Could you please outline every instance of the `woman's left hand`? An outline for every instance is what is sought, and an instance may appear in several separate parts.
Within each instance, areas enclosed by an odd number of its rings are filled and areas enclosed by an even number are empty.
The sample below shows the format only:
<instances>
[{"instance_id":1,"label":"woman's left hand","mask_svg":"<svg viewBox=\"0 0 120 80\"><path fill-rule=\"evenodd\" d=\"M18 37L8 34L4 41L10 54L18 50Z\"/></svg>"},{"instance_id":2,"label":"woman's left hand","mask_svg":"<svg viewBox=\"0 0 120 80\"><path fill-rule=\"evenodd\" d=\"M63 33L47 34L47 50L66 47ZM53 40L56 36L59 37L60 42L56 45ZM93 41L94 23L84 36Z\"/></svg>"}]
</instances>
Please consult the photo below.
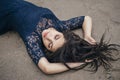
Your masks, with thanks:
<instances>
[{"instance_id":1,"label":"woman's left hand","mask_svg":"<svg viewBox=\"0 0 120 80\"><path fill-rule=\"evenodd\" d=\"M94 38L90 36L86 36L88 37L84 37L84 41L85 40L91 44L94 44L92 45L96 44L96 42Z\"/></svg>"}]
</instances>

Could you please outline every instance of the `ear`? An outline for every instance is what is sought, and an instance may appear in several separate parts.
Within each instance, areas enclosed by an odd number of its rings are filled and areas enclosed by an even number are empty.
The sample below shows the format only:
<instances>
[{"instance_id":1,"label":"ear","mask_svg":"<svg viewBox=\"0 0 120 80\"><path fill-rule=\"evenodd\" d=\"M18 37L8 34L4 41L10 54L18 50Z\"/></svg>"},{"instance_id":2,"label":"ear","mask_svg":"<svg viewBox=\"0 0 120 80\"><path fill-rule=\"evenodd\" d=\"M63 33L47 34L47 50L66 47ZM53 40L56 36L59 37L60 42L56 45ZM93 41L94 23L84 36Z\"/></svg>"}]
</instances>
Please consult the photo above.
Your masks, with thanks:
<instances>
[{"instance_id":1,"label":"ear","mask_svg":"<svg viewBox=\"0 0 120 80\"><path fill-rule=\"evenodd\" d=\"M85 62L92 62L94 60L90 60L86 59Z\"/></svg>"}]
</instances>

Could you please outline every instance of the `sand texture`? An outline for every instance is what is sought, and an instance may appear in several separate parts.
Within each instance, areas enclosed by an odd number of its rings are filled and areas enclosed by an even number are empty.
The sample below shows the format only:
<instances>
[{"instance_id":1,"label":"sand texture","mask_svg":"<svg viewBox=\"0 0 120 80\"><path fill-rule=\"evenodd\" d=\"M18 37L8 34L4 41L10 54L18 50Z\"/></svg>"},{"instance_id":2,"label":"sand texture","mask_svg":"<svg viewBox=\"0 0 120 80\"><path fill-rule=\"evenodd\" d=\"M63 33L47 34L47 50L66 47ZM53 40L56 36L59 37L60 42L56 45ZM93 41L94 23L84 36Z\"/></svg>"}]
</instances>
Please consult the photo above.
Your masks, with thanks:
<instances>
[{"instance_id":1,"label":"sand texture","mask_svg":"<svg viewBox=\"0 0 120 80\"><path fill-rule=\"evenodd\" d=\"M47 75L41 72L32 61L28 54L27 53L25 46L22 40L18 34L17 32L8 32L5 34L0 36L0 80L120 80L120 60L113 63L112 62L113 68L113 69L106 72L101 66L99 69L96 73L93 74L87 71L83 70L78 71L74 72L74 71L65 72L60 74L52 75ZM96 41L100 41L99 40L105 31L106 30L107 32L105 40L109 40L110 37L111 39L110 43L113 43L120 44L120 0L27 0L39 6L41 6L46 7L52 10L58 18L62 20L66 20L77 16L88 15L92 17L93 23L93 27L92 34ZM80 30L79 30L74 31L78 34L82 35L82 31Z\"/></svg>"}]
</instances>

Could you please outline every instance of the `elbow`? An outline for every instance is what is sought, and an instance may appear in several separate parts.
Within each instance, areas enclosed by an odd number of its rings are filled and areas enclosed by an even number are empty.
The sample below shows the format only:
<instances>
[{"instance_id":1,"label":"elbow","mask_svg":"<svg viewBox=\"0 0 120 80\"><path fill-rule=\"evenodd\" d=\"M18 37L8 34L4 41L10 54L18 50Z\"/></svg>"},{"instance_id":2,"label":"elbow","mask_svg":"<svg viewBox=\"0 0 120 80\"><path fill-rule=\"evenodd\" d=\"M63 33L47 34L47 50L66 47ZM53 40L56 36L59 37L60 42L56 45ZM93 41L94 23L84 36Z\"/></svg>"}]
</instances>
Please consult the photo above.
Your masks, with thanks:
<instances>
[{"instance_id":1,"label":"elbow","mask_svg":"<svg viewBox=\"0 0 120 80\"><path fill-rule=\"evenodd\" d=\"M43 71L45 74L50 75L55 74L55 72L49 67L50 68L46 67L45 67Z\"/></svg>"},{"instance_id":2,"label":"elbow","mask_svg":"<svg viewBox=\"0 0 120 80\"><path fill-rule=\"evenodd\" d=\"M88 20L92 21L92 18L89 16L85 16L85 20L87 20L88 22Z\"/></svg>"},{"instance_id":3,"label":"elbow","mask_svg":"<svg viewBox=\"0 0 120 80\"><path fill-rule=\"evenodd\" d=\"M46 58L41 58L39 61L38 66L42 71L43 72L46 74L54 74L54 73L50 64L47 60Z\"/></svg>"},{"instance_id":4,"label":"elbow","mask_svg":"<svg viewBox=\"0 0 120 80\"><path fill-rule=\"evenodd\" d=\"M92 26L92 18L89 16L85 16L84 19L83 25L82 25L84 29L86 30L86 25L87 26L93 27ZM84 28L84 27L85 27L85 28Z\"/></svg>"},{"instance_id":5,"label":"elbow","mask_svg":"<svg viewBox=\"0 0 120 80\"><path fill-rule=\"evenodd\" d=\"M39 67L42 71L43 73L48 74L55 74L53 73L52 72L49 66L50 65L42 65L44 66L39 66Z\"/></svg>"},{"instance_id":6,"label":"elbow","mask_svg":"<svg viewBox=\"0 0 120 80\"><path fill-rule=\"evenodd\" d=\"M51 74L55 74L51 71L50 67L44 67L44 69L42 70L45 74L50 75Z\"/></svg>"}]
</instances>

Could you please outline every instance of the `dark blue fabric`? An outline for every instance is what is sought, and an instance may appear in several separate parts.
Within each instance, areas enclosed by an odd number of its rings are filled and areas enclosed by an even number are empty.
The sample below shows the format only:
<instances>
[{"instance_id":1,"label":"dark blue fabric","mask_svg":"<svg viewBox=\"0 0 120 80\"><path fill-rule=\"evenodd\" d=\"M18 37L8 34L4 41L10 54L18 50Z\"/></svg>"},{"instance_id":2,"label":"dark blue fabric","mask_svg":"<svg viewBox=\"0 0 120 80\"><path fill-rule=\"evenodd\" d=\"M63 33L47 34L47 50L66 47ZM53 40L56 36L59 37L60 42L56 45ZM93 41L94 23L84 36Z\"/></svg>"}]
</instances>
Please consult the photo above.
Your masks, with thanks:
<instances>
[{"instance_id":1,"label":"dark blue fabric","mask_svg":"<svg viewBox=\"0 0 120 80\"><path fill-rule=\"evenodd\" d=\"M44 48L45 48L42 42L41 36L41 32L45 29L52 27L61 32L65 30L71 30L79 28L81 28L84 20L84 16L82 16L74 18L64 21L59 20L54 14L52 11L47 8L39 7L31 3L21 0L1 0L0 3L0 34L2 34L10 30L13 30L19 33L25 44L28 52L34 62L37 64L41 57L45 57Z\"/></svg>"}]
</instances>

